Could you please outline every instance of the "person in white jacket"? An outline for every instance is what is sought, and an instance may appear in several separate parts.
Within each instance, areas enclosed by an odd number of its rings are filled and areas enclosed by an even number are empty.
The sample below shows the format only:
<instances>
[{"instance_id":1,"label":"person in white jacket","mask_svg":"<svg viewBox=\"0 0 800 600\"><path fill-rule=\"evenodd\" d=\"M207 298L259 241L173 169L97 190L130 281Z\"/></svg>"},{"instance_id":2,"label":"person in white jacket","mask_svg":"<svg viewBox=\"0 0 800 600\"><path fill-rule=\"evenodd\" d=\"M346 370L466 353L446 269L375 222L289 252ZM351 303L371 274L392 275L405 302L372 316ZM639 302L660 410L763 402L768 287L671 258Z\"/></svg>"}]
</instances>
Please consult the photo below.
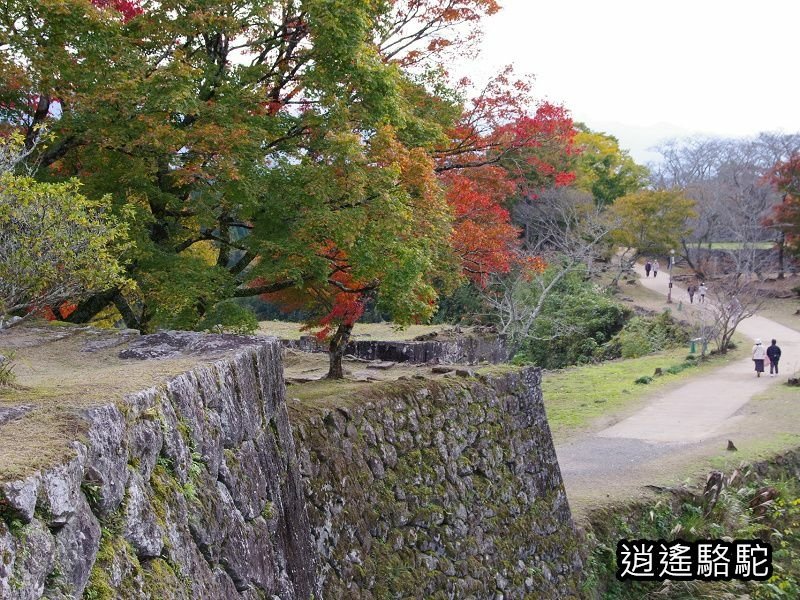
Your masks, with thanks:
<instances>
[{"instance_id":1,"label":"person in white jacket","mask_svg":"<svg viewBox=\"0 0 800 600\"><path fill-rule=\"evenodd\" d=\"M755 344L752 350L752 358L755 364L755 370L758 378L764 371L764 364L766 356L766 349L763 345L761 339L756 339Z\"/></svg>"}]
</instances>

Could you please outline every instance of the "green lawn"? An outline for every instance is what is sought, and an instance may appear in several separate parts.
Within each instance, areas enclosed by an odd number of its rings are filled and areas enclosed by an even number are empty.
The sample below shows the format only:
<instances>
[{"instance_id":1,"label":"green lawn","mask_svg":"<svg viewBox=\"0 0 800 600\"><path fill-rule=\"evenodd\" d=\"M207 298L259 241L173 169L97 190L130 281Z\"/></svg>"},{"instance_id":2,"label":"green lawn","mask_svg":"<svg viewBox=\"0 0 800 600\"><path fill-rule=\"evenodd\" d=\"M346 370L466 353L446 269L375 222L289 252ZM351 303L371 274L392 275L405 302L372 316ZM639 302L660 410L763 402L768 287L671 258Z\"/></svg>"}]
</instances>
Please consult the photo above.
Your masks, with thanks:
<instances>
[{"instance_id":1,"label":"green lawn","mask_svg":"<svg viewBox=\"0 0 800 600\"><path fill-rule=\"evenodd\" d=\"M551 429L555 438L562 439L605 416L629 410L662 388L723 365L730 360L741 357L743 350L731 351L727 356L709 359L700 366L687 369L675 375L665 373L648 384L636 384L635 380L643 376L653 376L655 369L659 367L663 370L683 362L689 353L688 348L679 348L634 359L622 359L545 373L543 380L544 400Z\"/></svg>"},{"instance_id":2,"label":"green lawn","mask_svg":"<svg viewBox=\"0 0 800 600\"><path fill-rule=\"evenodd\" d=\"M704 248L719 250L736 250L742 248L743 243L739 242L710 242L712 243L703 245ZM775 246L775 242L766 241L762 242L756 242L751 244L751 247L759 249L769 249Z\"/></svg>"}]
</instances>

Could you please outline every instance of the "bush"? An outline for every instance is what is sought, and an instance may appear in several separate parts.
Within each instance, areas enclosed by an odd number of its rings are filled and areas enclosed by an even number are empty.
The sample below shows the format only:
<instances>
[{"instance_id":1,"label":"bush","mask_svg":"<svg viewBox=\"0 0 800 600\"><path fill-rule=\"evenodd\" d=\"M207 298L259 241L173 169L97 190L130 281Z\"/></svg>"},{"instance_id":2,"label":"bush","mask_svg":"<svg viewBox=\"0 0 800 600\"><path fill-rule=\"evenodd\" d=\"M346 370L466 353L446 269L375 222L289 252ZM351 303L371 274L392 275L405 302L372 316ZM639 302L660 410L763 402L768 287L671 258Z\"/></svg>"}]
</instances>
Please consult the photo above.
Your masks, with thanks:
<instances>
[{"instance_id":1,"label":"bush","mask_svg":"<svg viewBox=\"0 0 800 600\"><path fill-rule=\"evenodd\" d=\"M13 361L14 356L14 352L8 352L4 355L0 354L0 388L13 385L16 377L13 371L15 365Z\"/></svg>"},{"instance_id":2,"label":"bush","mask_svg":"<svg viewBox=\"0 0 800 600\"><path fill-rule=\"evenodd\" d=\"M258 321L256 316L248 307L240 305L234 301L224 301L218 303L207 312L197 328L202 331L209 331L215 333L219 333L226 332L240 334L249 334L254 332L258 327Z\"/></svg>"},{"instance_id":3,"label":"bush","mask_svg":"<svg viewBox=\"0 0 800 600\"><path fill-rule=\"evenodd\" d=\"M649 376L643 376L635 380L635 384L642 384L646 385L652 382L653 381L653 377Z\"/></svg>"},{"instance_id":4,"label":"bush","mask_svg":"<svg viewBox=\"0 0 800 600\"><path fill-rule=\"evenodd\" d=\"M688 343L691 334L688 329L673 319L668 310L655 317L634 317L629 320L615 338L609 342L605 351L604 358L635 358L680 345Z\"/></svg>"},{"instance_id":5,"label":"bush","mask_svg":"<svg viewBox=\"0 0 800 600\"><path fill-rule=\"evenodd\" d=\"M621 358L637 358L652 353L655 349L653 343L648 335L648 331L644 328L636 326L630 327L626 325L618 335Z\"/></svg>"},{"instance_id":6,"label":"bush","mask_svg":"<svg viewBox=\"0 0 800 600\"><path fill-rule=\"evenodd\" d=\"M557 290L549 296L524 345L521 354L526 359L544 368L553 369L575 364L583 364L603 358L603 347L622 327L631 314L630 310L600 291L592 284L575 275L562 281Z\"/></svg>"}]
</instances>

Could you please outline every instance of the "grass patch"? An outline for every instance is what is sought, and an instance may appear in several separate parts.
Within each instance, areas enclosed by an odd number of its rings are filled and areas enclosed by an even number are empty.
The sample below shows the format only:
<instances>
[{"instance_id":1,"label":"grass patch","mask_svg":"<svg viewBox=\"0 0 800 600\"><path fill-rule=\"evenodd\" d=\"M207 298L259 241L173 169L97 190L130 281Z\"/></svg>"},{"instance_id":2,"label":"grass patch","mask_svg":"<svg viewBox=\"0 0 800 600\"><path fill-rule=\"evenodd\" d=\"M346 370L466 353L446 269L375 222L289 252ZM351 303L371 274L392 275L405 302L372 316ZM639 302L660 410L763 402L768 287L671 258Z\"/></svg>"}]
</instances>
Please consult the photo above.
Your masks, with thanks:
<instances>
[{"instance_id":1,"label":"grass patch","mask_svg":"<svg viewBox=\"0 0 800 600\"><path fill-rule=\"evenodd\" d=\"M712 242L703 246L704 249L719 250L738 250L744 247L743 242ZM763 242L752 242L748 244L748 247L759 249L770 249L776 246L774 242L765 241Z\"/></svg>"},{"instance_id":2,"label":"grass patch","mask_svg":"<svg viewBox=\"0 0 800 600\"><path fill-rule=\"evenodd\" d=\"M554 436L561 437L590 425L593 421L616 412L629 409L654 393L669 385L718 367L742 356L741 351L731 352L722 357L714 357L702 363L696 368L687 368L694 363L684 362L687 349L680 347L671 350L633 359L622 359L546 373L543 378L544 399L549 422ZM677 365L676 373L653 378L656 367L669 372L673 365ZM636 385L638 379L644 384L644 379L650 379L647 385Z\"/></svg>"}]
</instances>

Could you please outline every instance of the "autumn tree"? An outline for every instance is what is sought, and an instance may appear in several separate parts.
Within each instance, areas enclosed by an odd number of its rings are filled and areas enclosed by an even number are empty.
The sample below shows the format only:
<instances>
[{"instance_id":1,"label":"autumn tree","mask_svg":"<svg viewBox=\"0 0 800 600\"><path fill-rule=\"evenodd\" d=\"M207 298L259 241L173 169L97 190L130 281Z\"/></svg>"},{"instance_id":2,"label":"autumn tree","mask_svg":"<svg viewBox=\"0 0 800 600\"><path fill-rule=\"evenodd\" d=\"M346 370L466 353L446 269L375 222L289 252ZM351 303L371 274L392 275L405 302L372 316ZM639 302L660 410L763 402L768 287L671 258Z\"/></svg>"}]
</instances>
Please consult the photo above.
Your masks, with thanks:
<instances>
[{"instance_id":1,"label":"autumn tree","mask_svg":"<svg viewBox=\"0 0 800 600\"><path fill-rule=\"evenodd\" d=\"M786 160L778 163L768 174L768 180L778 191L781 195L781 202L774 207L772 213L766 220L766 225L778 229L788 248L796 256L800 256L800 154L795 154ZM784 275L781 268L780 276Z\"/></svg>"},{"instance_id":2,"label":"autumn tree","mask_svg":"<svg viewBox=\"0 0 800 600\"><path fill-rule=\"evenodd\" d=\"M617 219L618 227L612 234L615 241L623 250L620 256L620 272L639 255L666 253L677 247L683 237L687 236L690 231L689 221L695 216L694 201L686 197L679 191L661 190L663 191L643 190L617 199L610 209L610 214Z\"/></svg>"},{"instance_id":3,"label":"autumn tree","mask_svg":"<svg viewBox=\"0 0 800 600\"><path fill-rule=\"evenodd\" d=\"M513 225L510 213L511 206L522 199L535 197L540 189L569 185L575 178L571 169L571 155L575 153L573 123L566 109L546 102L537 104L533 98L530 81L515 77L509 68L488 82L476 96L467 102L457 122L447 133L449 140L435 149L436 168L454 213L453 249L461 259L464 272L476 283L483 284L490 275L510 272L520 248L520 229Z\"/></svg>"},{"instance_id":4,"label":"autumn tree","mask_svg":"<svg viewBox=\"0 0 800 600\"><path fill-rule=\"evenodd\" d=\"M271 205L254 224L253 232L243 243L269 246L269 260L258 261L247 274L256 282L249 291L259 291L287 306L302 306L313 313L308 324L318 330L319 338L330 340L330 378L342 377L341 356L368 299L400 325L429 318L436 306L435 281L446 288L455 278L458 269L452 262L448 239L451 228L451 216L428 154L421 149L409 149L397 140L395 129L387 126L378 129L366 144L357 136L324 136L318 148L328 160L307 159L310 164L286 163L279 168L286 180L280 187L286 191L282 203ZM284 291L276 290L271 282L293 280L297 283Z\"/></svg>"},{"instance_id":5,"label":"autumn tree","mask_svg":"<svg viewBox=\"0 0 800 600\"><path fill-rule=\"evenodd\" d=\"M627 151L620 148L618 140L613 136L591 130L583 124L577 124L574 143L579 151L575 160L576 180L574 184L577 188L591 193L597 203L604 206L612 204L616 198L635 192L646 186L648 175L647 168L636 163Z\"/></svg>"}]
</instances>

